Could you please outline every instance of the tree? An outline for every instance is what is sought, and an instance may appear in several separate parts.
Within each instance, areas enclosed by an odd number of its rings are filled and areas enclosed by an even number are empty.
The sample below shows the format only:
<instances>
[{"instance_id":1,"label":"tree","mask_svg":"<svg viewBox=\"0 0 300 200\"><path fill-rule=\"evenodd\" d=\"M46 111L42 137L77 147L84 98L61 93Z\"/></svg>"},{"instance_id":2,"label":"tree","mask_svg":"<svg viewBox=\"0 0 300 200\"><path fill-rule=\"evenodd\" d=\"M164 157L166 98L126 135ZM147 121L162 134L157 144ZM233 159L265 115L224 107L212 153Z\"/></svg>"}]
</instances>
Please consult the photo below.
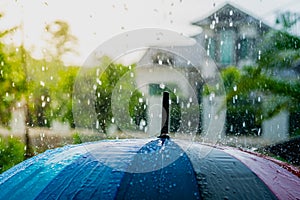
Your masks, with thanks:
<instances>
[{"instance_id":1,"label":"tree","mask_svg":"<svg viewBox=\"0 0 300 200\"><path fill-rule=\"evenodd\" d=\"M297 24L300 17L299 13L293 13L289 11L285 11L287 12L280 13L277 17L276 20L276 24L280 25L282 30L287 31L287 32L291 31L292 27L296 25Z\"/></svg>"},{"instance_id":2,"label":"tree","mask_svg":"<svg viewBox=\"0 0 300 200\"><path fill-rule=\"evenodd\" d=\"M77 42L77 38L73 35L71 34L70 29L70 28L67 22L59 20L57 20L45 26L46 31L50 34L49 37L48 41L50 45L50 54L52 55L52 59L62 61L62 57L67 53L77 53L74 49L74 44L78 43Z\"/></svg>"},{"instance_id":3,"label":"tree","mask_svg":"<svg viewBox=\"0 0 300 200\"><path fill-rule=\"evenodd\" d=\"M21 62L21 57L17 56L21 53L22 49L16 47L13 52L9 54L5 51L5 45L0 41L0 84L1 88L0 95L1 100L0 103L0 123L5 126L8 126L8 122L10 121L11 115L11 111L17 101L21 98L22 94L26 89L25 79L26 76L22 67ZM0 39L12 33L18 27L14 27L0 32ZM0 18L1 19L3 15L1 13Z\"/></svg>"},{"instance_id":4,"label":"tree","mask_svg":"<svg viewBox=\"0 0 300 200\"><path fill-rule=\"evenodd\" d=\"M292 116L294 112L299 113L300 109L300 91L299 74L295 71L299 70L300 52L300 38L287 32L287 28L280 31L277 30L271 31L265 36L264 41L259 47L260 53L258 57L257 64L254 66L244 67L239 81L237 81L235 89L229 88L227 95L227 100L231 101L235 95L242 96L253 94L263 97L266 96L273 97L272 100L268 106L264 108L264 112L261 112L262 116L262 120L270 118L274 116L283 110L288 110ZM285 18L281 16L283 20L283 27L290 28L297 22L290 22L287 20L289 16L285 16Z\"/></svg>"},{"instance_id":5,"label":"tree","mask_svg":"<svg viewBox=\"0 0 300 200\"><path fill-rule=\"evenodd\" d=\"M114 89L117 89L120 95L117 96L117 101L122 103L115 105L118 112L126 114L126 110L128 109L130 117L132 118L136 125L139 125L142 119L146 121L146 105L144 100L141 100L143 97L139 91L134 89L134 79L130 76L128 76L128 72L129 74L133 73L134 66L129 67L119 64L115 64L111 62L110 63L103 73L100 75L98 84L95 95L97 96L96 100L95 109L97 114L97 118L102 132L106 133L109 125L113 123L112 101L112 97ZM119 124L126 128L129 123L126 119L120 119ZM124 108L123 104L123 103L128 101L128 108ZM125 80L122 80L122 86L118 85L118 82L125 77Z\"/></svg>"},{"instance_id":6,"label":"tree","mask_svg":"<svg viewBox=\"0 0 300 200\"><path fill-rule=\"evenodd\" d=\"M248 76L248 72L241 72L238 68L234 67L230 67L222 70L221 74L224 84L225 89L227 93L227 99L226 104L227 108L226 119L226 134L247 135L256 135L260 134L260 126L262 119L262 109L261 102L258 98L260 93L254 89L249 88L256 84Z\"/></svg>"},{"instance_id":7,"label":"tree","mask_svg":"<svg viewBox=\"0 0 300 200\"><path fill-rule=\"evenodd\" d=\"M73 88L75 80L76 77L79 69L79 67L73 67L69 66L62 69L58 72L58 76L59 78L57 83L55 87L53 88L52 93L53 100L51 105L53 112L53 118L62 122L68 122L71 128L75 128L75 124L72 110Z\"/></svg>"}]
</instances>

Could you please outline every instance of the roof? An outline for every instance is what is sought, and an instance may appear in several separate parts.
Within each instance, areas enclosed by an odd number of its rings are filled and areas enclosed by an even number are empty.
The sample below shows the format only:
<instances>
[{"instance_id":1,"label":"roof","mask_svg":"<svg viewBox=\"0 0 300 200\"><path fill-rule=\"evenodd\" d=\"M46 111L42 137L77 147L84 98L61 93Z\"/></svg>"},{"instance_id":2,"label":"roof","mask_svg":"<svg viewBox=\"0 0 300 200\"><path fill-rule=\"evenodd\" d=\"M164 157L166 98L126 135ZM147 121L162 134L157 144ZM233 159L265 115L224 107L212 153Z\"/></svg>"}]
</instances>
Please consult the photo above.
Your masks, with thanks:
<instances>
[{"instance_id":1,"label":"roof","mask_svg":"<svg viewBox=\"0 0 300 200\"><path fill-rule=\"evenodd\" d=\"M232 20L236 26L238 24L252 23L257 24L263 29L268 29L272 28L268 25L262 22L258 17L254 17L254 15L250 14L242 9L235 6L230 3L226 3L226 4L218 8L211 13L209 15L194 22L192 22L193 25L202 26L200 27L206 26L210 26L213 20L216 24L220 24L223 25L227 23Z\"/></svg>"},{"instance_id":2,"label":"roof","mask_svg":"<svg viewBox=\"0 0 300 200\"><path fill-rule=\"evenodd\" d=\"M165 47L164 48L158 47L149 47L148 49L138 63L139 66L152 67L154 63L155 64L168 66L169 65L170 65L178 67L192 67L191 63L188 62L184 55L187 53L193 56L192 52L184 52L191 50L191 48L186 46L177 46L171 47ZM195 58L192 60L198 60L198 58L194 56ZM158 62L156 61L161 61L162 62Z\"/></svg>"}]
</instances>

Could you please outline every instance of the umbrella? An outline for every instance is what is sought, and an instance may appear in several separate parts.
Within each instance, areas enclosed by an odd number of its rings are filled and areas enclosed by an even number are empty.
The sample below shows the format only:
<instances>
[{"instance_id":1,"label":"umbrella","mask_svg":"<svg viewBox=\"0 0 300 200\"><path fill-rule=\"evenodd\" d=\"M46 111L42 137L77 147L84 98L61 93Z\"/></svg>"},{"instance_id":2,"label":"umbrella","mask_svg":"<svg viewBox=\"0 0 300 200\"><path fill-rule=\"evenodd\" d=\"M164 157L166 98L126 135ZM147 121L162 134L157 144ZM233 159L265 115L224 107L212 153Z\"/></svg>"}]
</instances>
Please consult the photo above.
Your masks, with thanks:
<instances>
[{"instance_id":1,"label":"umbrella","mask_svg":"<svg viewBox=\"0 0 300 200\"><path fill-rule=\"evenodd\" d=\"M47 151L21 163L0 175L0 199L296 199L300 197L300 179L295 172L300 172L293 168L285 169L272 160L233 148L212 146L195 142L191 144L187 141L174 139L166 137L155 139L138 139L108 140L76 145L71 145Z\"/></svg>"}]
</instances>

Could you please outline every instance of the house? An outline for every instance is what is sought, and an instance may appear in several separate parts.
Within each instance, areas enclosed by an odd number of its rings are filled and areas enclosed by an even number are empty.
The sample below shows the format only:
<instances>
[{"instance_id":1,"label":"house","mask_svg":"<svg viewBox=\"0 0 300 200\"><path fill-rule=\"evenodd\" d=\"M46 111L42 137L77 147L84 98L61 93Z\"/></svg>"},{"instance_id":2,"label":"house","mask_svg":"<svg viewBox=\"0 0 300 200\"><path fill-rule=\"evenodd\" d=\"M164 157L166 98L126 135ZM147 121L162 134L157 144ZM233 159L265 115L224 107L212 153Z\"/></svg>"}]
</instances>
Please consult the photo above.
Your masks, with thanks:
<instances>
[{"instance_id":1,"label":"house","mask_svg":"<svg viewBox=\"0 0 300 200\"><path fill-rule=\"evenodd\" d=\"M207 53L216 63L218 67L223 68L231 65L241 67L247 65L255 64L255 60L259 58L260 52L257 46L263 41L263 35L267 33L271 28L260 20L250 15L238 8L228 3L210 14L206 17L191 23L194 25L199 26L203 29L200 34L193 36L205 49Z\"/></svg>"},{"instance_id":2,"label":"house","mask_svg":"<svg viewBox=\"0 0 300 200\"><path fill-rule=\"evenodd\" d=\"M263 42L263 37L271 28L260 20L231 4L226 4L205 17L192 23L192 24L201 27L202 32L192 37L196 40L198 45L203 46L202 50L190 46L170 47L166 48L154 47L149 49L137 65L137 84L140 89L148 99L149 116L148 133L153 134L157 134L161 127L161 120L155 120L153 119L161 117L161 92L167 87L177 97L181 95L183 97L178 106L183 114L189 102L189 95L194 93L192 102L200 104L198 108L199 115L180 120L174 123L182 123L187 120L192 124L198 127L197 131L206 136L211 135L213 139L219 138L224 138L230 127L224 128L224 122L230 120L224 111L220 112L220 108L223 104L225 98L222 92L219 94L205 95L203 89L205 84L213 83L216 86L221 87L217 79L219 71L229 66L235 66L240 67L253 65L260 56L259 44ZM250 120L246 122L240 120L240 124L244 130L254 130L254 135L259 137L263 143L268 143L287 139L288 135L288 121L289 115L287 111L283 111L272 119L266 120L258 126ZM174 131L182 132L194 129L187 126L183 126L179 125ZM260 103L261 107L267 106L267 101ZM194 123L192 119L198 117L199 120ZM188 63L192 59L194 63ZM245 117L250 117L251 113Z\"/></svg>"},{"instance_id":3,"label":"house","mask_svg":"<svg viewBox=\"0 0 300 200\"><path fill-rule=\"evenodd\" d=\"M263 42L265 34L272 30L272 28L256 18L234 5L227 3L201 19L195 21L191 24L201 27L202 32L192 37L205 48L206 54L212 58L220 70L230 66L235 66L239 68L254 65L261 55L260 46ZM250 132L255 135L272 142L277 141L284 140L288 137L289 123L289 113L286 111L282 111L274 117L268 120L264 120L261 124L257 125L253 117L255 114L248 110L248 113L238 114L240 118L232 120L237 124L229 126L228 122L237 116L230 116L227 114L226 119L227 123L226 128L226 133L232 132L233 133L239 132L246 135ZM252 107L261 107L262 110L269 105L273 97L267 96L262 96L263 100L252 105ZM277 76L284 77L291 77L291 71L286 70L280 72Z\"/></svg>"}]
</instances>

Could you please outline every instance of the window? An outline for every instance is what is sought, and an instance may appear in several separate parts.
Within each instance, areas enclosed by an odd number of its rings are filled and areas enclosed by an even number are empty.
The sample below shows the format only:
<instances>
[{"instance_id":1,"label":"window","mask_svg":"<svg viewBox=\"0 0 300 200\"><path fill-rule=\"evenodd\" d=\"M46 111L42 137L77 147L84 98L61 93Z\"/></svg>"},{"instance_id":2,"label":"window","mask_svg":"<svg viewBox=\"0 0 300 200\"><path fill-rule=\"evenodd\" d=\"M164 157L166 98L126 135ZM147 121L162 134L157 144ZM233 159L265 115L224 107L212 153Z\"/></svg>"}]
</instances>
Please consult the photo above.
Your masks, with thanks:
<instances>
[{"instance_id":1,"label":"window","mask_svg":"<svg viewBox=\"0 0 300 200\"><path fill-rule=\"evenodd\" d=\"M235 50L234 31L230 30L225 30L220 33L220 61L221 65L230 65L234 63L234 61L235 55L234 57Z\"/></svg>"},{"instance_id":2,"label":"window","mask_svg":"<svg viewBox=\"0 0 300 200\"><path fill-rule=\"evenodd\" d=\"M255 39L253 38L244 38L240 40L238 45L239 55L239 59L253 59L255 54L254 52L255 50Z\"/></svg>"}]
</instances>

